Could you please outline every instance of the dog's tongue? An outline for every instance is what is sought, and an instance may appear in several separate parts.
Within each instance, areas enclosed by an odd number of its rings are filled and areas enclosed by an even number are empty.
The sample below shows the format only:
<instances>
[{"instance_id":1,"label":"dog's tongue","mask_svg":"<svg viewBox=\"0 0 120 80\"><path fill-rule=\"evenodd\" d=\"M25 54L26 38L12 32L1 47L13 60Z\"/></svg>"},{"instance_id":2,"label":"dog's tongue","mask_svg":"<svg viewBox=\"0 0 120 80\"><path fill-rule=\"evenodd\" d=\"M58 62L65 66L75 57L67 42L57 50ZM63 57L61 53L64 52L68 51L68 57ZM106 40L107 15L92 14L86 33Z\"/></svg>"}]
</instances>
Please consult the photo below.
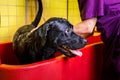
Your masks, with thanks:
<instances>
[{"instance_id":1,"label":"dog's tongue","mask_svg":"<svg viewBox=\"0 0 120 80\"><path fill-rule=\"evenodd\" d=\"M82 56L82 52L81 52L78 50L70 50L72 53L76 55L81 57Z\"/></svg>"}]
</instances>

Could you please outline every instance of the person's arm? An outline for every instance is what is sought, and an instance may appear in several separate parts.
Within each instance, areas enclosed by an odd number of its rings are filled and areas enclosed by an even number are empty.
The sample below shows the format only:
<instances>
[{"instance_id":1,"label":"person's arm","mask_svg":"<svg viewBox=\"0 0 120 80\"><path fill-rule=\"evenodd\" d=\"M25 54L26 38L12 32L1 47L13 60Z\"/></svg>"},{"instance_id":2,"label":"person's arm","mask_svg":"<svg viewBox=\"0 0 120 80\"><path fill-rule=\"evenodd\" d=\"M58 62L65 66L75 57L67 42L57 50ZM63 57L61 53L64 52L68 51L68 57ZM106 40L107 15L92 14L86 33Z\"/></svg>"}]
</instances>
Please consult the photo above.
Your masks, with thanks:
<instances>
[{"instance_id":1,"label":"person's arm","mask_svg":"<svg viewBox=\"0 0 120 80\"><path fill-rule=\"evenodd\" d=\"M76 33L81 36L85 38L86 38L93 34L93 31L97 21L97 18L90 18L92 19L88 19L81 22L74 26L73 28L75 32Z\"/></svg>"}]
</instances>

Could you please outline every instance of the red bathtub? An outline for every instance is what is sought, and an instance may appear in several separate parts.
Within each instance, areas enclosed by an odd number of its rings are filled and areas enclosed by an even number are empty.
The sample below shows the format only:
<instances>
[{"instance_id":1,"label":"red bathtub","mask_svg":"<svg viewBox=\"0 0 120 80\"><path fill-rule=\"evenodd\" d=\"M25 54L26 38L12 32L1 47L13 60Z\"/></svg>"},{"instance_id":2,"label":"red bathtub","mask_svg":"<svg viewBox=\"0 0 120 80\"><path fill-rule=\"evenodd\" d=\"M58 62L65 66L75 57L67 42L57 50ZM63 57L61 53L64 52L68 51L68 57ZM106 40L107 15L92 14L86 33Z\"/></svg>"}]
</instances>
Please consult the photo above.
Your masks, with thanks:
<instances>
[{"instance_id":1,"label":"red bathtub","mask_svg":"<svg viewBox=\"0 0 120 80\"><path fill-rule=\"evenodd\" d=\"M88 45L80 50L81 51L83 52L83 56L81 57L77 56L72 58L65 57L59 58L55 58L48 60L43 61L34 63L32 64L23 65L19 65L19 63L15 55L13 54L12 43L8 43L0 44L0 80L100 80L101 69L102 59L102 53L103 45L100 41L100 43L96 43Z\"/></svg>"}]
</instances>

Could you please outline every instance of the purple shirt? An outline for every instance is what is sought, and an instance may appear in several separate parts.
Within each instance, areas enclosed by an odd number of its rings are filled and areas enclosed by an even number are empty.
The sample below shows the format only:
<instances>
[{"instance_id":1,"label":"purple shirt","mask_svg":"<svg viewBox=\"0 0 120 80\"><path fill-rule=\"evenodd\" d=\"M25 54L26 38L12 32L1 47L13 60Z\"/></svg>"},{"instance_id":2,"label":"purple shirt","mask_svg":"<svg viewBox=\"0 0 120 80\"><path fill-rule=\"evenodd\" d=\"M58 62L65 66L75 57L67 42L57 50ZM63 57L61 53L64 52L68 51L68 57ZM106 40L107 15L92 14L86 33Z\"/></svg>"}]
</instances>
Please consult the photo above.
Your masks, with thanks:
<instances>
[{"instance_id":1,"label":"purple shirt","mask_svg":"<svg viewBox=\"0 0 120 80\"><path fill-rule=\"evenodd\" d=\"M90 18L97 17L97 23L96 25L98 29L98 31L100 31L102 35L102 39L104 42L108 42L108 40L113 39L115 38L116 40L118 36L115 35L120 35L120 0L78 0L80 12L81 14L80 13L82 20L84 20Z\"/></svg>"},{"instance_id":2,"label":"purple shirt","mask_svg":"<svg viewBox=\"0 0 120 80\"><path fill-rule=\"evenodd\" d=\"M79 6L80 11L82 19L84 20L85 19L96 17L108 15L107 14L110 9L112 12L112 10L117 11L115 10L120 10L120 0L78 0ZM109 10L106 10L108 9L109 7Z\"/></svg>"},{"instance_id":3,"label":"purple shirt","mask_svg":"<svg viewBox=\"0 0 120 80\"><path fill-rule=\"evenodd\" d=\"M82 20L84 20L90 18L97 17L97 21L96 25L99 32L100 30L101 34L101 38L103 41L105 45L105 49L103 55L104 55L103 59L104 63L103 65L104 67L102 68L105 68L103 72L103 75L105 74L106 79L103 80L107 80L120 80L120 79L115 79L117 78L115 74L114 75L114 71L112 72L110 72L113 68L109 67L114 64L114 69L115 67L118 73L118 76L120 76L120 0L78 0L79 5L80 13ZM113 79L112 78L111 74L112 74L116 77L113 77ZM105 73L105 72L109 72L107 73ZM102 80L104 79L100 79Z\"/></svg>"}]
</instances>

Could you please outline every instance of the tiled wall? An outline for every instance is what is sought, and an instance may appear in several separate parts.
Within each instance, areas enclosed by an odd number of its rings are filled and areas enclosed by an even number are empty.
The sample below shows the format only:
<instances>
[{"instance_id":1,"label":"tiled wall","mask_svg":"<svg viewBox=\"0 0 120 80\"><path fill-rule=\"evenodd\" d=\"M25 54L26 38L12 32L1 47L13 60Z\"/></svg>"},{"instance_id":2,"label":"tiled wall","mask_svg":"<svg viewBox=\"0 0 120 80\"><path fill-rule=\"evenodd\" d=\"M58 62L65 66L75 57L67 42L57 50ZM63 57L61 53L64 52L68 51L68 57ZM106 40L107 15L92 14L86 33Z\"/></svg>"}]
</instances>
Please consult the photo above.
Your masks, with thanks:
<instances>
[{"instance_id":1,"label":"tiled wall","mask_svg":"<svg viewBox=\"0 0 120 80\"><path fill-rule=\"evenodd\" d=\"M35 13L35 1L33 0L0 0L0 24L1 22L0 27L0 42L8 42L12 41L13 36L16 30L21 26L30 22L33 18L35 14L34 11ZM28 10L26 11L27 8L26 3L27 5L26 1L28 1ZM27 15L27 13L28 13L30 14ZM27 18L28 15L28 19Z\"/></svg>"},{"instance_id":2,"label":"tiled wall","mask_svg":"<svg viewBox=\"0 0 120 80\"><path fill-rule=\"evenodd\" d=\"M29 24L34 19L36 12L37 9L35 8L37 7L36 0L0 0L0 42L11 42L14 34L17 29L21 26L25 24ZM68 4L67 2L67 0L42 0L43 4L43 16L39 25L40 25L45 22L43 21L46 20L51 17L61 17L68 18L69 21L73 24L75 24L79 22L80 20L78 7L77 0L68 0ZM68 8L67 6L68 5Z\"/></svg>"},{"instance_id":3,"label":"tiled wall","mask_svg":"<svg viewBox=\"0 0 120 80\"><path fill-rule=\"evenodd\" d=\"M43 2L44 11L43 12L43 16L45 19L49 19L48 18L53 16L56 17L61 17L68 18L69 21L73 24L75 24L79 22L80 20L80 16L78 6L77 0L68 0L68 2L67 4L67 0L42 0ZM68 8L67 6L68 5Z\"/></svg>"},{"instance_id":4,"label":"tiled wall","mask_svg":"<svg viewBox=\"0 0 120 80\"><path fill-rule=\"evenodd\" d=\"M68 20L71 21L72 24L76 24L80 22L81 21L80 16L80 12L78 6L78 2L77 1L79 0L67 0L69 1L68 12Z\"/></svg>"}]
</instances>

